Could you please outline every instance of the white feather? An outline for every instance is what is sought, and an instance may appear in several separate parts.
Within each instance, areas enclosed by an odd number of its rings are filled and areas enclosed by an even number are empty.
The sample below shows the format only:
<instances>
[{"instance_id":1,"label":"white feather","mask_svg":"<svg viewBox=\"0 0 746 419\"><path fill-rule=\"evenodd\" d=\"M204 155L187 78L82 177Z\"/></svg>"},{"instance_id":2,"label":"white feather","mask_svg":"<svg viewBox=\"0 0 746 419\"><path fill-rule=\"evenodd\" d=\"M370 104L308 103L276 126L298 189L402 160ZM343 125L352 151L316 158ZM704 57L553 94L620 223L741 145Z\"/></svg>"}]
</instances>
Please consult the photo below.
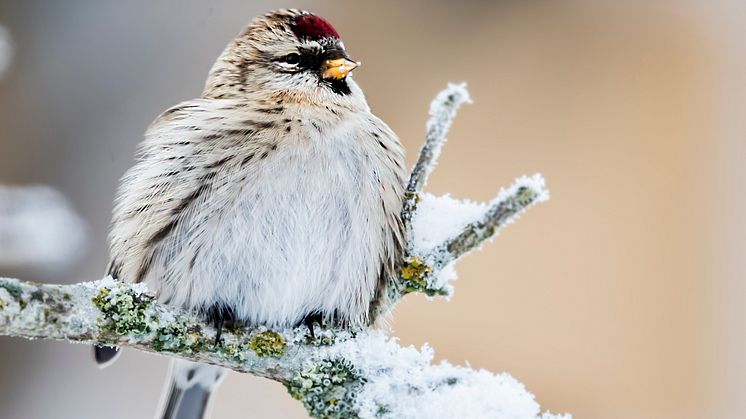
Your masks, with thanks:
<instances>
[{"instance_id":1,"label":"white feather","mask_svg":"<svg viewBox=\"0 0 746 419\"><path fill-rule=\"evenodd\" d=\"M274 125L248 135L219 135L250 126L245 121L260 125L268 116L252 112L240 101L211 99L190 101L163 115L146 134L139 161L123 178L111 232L111 253L120 277L133 282L146 266L144 280L161 300L189 308L206 308L217 304L232 308L239 319L272 327L293 325L315 311L359 326L368 323L369 310L381 272L391 271L400 246L399 213L401 207L403 152L394 134L366 109L319 112L302 105L288 105ZM164 229L168 232L159 240L154 240ZM248 163L241 164L249 155L254 155Z\"/></svg>"}]
</instances>

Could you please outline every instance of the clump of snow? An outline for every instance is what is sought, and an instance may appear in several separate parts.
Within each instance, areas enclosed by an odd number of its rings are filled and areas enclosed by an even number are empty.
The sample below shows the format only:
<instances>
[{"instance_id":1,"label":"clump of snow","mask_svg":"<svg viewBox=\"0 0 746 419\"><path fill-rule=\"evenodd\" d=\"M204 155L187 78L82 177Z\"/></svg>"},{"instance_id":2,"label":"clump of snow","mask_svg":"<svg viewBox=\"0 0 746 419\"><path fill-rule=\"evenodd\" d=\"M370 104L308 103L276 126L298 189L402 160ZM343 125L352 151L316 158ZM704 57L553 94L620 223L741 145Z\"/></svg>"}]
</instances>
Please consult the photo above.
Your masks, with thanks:
<instances>
[{"instance_id":1,"label":"clump of snow","mask_svg":"<svg viewBox=\"0 0 746 419\"><path fill-rule=\"evenodd\" d=\"M534 196L532 204L545 201L550 197L545 185L545 180L541 174L535 174L531 176L521 176L509 188L502 188L496 197L488 203L478 203L468 200L456 200L449 195L437 196L427 193L422 194L416 208L412 223L412 236L410 246L410 254L424 256L441 244L461 233L466 226L484 217L488 210L514 196L521 187L529 188ZM515 215L506 224L512 223L522 211Z\"/></svg>"},{"instance_id":2,"label":"clump of snow","mask_svg":"<svg viewBox=\"0 0 746 419\"><path fill-rule=\"evenodd\" d=\"M411 253L417 255L425 255L430 251L447 240L454 237L463 231L464 227L482 217L489 205L483 203L478 203L468 200L460 200L453 198L449 195L437 196L424 192L420 197L412 223L413 234L411 245Z\"/></svg>"},{"instance_id":3,"label":"clump of snow","mask_svg":"<svg viewBox=\"0 0 746 419\"><path fill-rule=\"evenodd\" d=\"M422 193L413 215L411 236L408 245L410 254L426 259L430 266L435 266L434 272L428 279L428 288L445 290L448 296L452 294L452 286L448 283L457 278L453 257L446 250L437 248L459 235L471 224L483 220L490 210L504 202L517 196L521 188L526 188L530 191L525 195L532 198L531 205L546 200L550 197L541 174L519 177L509 188L502 188L496 197L488 203L478 203L468 200L457 200L448 195L438 196L427 193ZM525 197L518 196L515 200L524 207L504 222L494 233L498 233L499 229L515 221L529 204L520 201Z\"/></svg>"},{"instance_id":4,"label":"clump of snow","mask_svg":"<svg viewBox=\"0 0 746 419\"><path fill-rule=\"evenodd\" d=\"M5 27L0 24L0 77L2 77L4 73L9 67L11 63L13 54L13 48L11 39L9 31Z\"/></svg>"},{"instance_id":5,"label":"clump of snow","mask_svg":"<svg viewBox=\"0 0 746 419\"><path fill-rule=\"evenodd\" d=\"M542 414L539 405L522 384L506 373L494 374L485 370L476 370L443 362L432 366L433 350L426 344L420 351L411 346L400 347L396 338L387 336L381 331L372 330L359 335L354 339L339 343L327 349L329 358L341 357L350 361L367 381L356 399L361 418L506 418L517 419L542 418L569 419L570 415L558 415Z\"/></svg>"},{"instance_id":6,"label":"clump of snow","mask_svg":"<svg viewBox=\"0 0 746 419\"><path fill-rule=\"evenodd\" d=\"M91 282L85 283L85 285L90 286L99 291L105 288L112 289L116 288L116 287L121 284L110 275L108 275L102 279ZM129 284L129 287L135 284Z\"/></svg>"},{"instance_id":7,"label":"clump of snow","mask_svg":"<svg viewBox=\"0 0 746 419\"><path fill-rule=\"evenodd\" d=\"M12 187L0 185L0 269L31 269L44 272L59 272L71 267L85 255L88 245L88 227L69 202L61 193L47 186Z\"/></svg>"},{"instance_id":8,"label":"clump of snow","mask_svg":"<svg viewBox=\"0 0 746 419\"><path fill-rule=\"evenodd\" d=\"M151 295L148 290L146 283L142 282L138 283L129 283L125 284L115 279L110 274L102 279L85 284L91 286L98 291L108 288L110 296L118 294L122 292L127 292L130 290L139 296L142 295Z\"/></svg>"}]
</instances>

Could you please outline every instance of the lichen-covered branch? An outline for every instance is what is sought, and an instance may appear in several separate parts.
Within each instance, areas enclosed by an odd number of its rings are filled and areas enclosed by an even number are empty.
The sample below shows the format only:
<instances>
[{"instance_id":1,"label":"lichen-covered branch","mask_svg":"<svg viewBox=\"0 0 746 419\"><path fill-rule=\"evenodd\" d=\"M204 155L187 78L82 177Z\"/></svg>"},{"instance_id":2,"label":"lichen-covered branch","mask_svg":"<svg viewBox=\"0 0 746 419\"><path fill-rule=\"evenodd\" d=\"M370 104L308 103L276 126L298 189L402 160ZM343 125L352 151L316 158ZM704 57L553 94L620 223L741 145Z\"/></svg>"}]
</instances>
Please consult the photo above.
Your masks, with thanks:
<instances>
[{"instance_id":1,"label":"lichen-covered branch","mask_svg":"<svg viewBox=\"0 0 746 419\"><path fill-rule=\"evenodd\" d=\"M427 259L436 260L435 267L439 269L478 246L485 240L491 237L515 216L537 200L540 192L526 186L520 186L514 193L494 203L484 215L483 217L471 223L457 236L444 243L428 255Z\"/></svg>"},{"instance_id":2,"label":"lichen-covered branch","mask_svg":"<svg viewBox=\"0 0 746 419\"><path fill-rule=\"evenodd\" d=\"M479 217L470 222L456 235L447 239L422 256L432 263L433 269L442 269L448 264L456 260L482 244L486 240L491 239L505 226L511 223L522 213L533 204L545 201L550 196L545 188L545 182L542 176L538 174L530 177L524 176L516 180L510 188L501 190L497 197L490 203Z\"/></svg>"},{"instance_id":3,"label":"lichen-covered branch","mask_svg":"<svg viewBox=\"0 0 746 419\"><path fill-rule=\"evenodd\" d=\"M509 188L501 190L497 197L487 204L479 204L468 201L455 200L449 196L437 197L427 194L423 195L415 212L412 227L412 236L408 244L408 255L404 261L400 274L400 297L409 293L418 292L431 296L450 296L453 288L449 281L455 278L454 264L458 259L494 236L504 227L512 222L523 212L532 205L547 200L549 196L543 177L537 174L530 177L524 176L518 179Z\"/></svg>"},{"instance_id":4,"label":"lichen-covered branch","mask_svg":"<svg viewBox=\"0 0 746 419\"><path fill-rule=\"evenodd\" d=\"M222 365L241 372L248 372L285 382L291 378L288 371L277 366L275 358L264 355L282 353L287 344L284 338L274 341L275 334L264 329L224 331L219 345L214 344L215 329L204 324L201 319L187 312L158 303L146 293L141 285L128 285L109 279L96 282L67 285L38 284L0 277L0 335L73 341L132 347L149 352L165 352L189 360Z\"/></svg>"},{"instance_id":5,"label":"lichen-covered branch","mask_svg":"<svg viewBox=\"0 0 746 419\"><path fill-rule=\"evenodd\" d=\"M548 198L543 179L539 174L530 177L522 176L508 190L502 190L490 204L475 204L469 201L453 200L450 196L434 197L422 191L430 174L436 165L448 131L461 105L472 101L464 84L449 84L431 103L426 138L408 182L402 214L405 230L406 254L401 266L400 277L389 286L389 295L394 302L409 293L418 292L431 296L450 296L453 288L449 281L456 277L453 265L455 261L498 233L502 227L510 223L527 208Z\"/></svg>"},{"instance_id":6,"label":"lichen-covered branch","mask_svg":"<svg viewBox=\"0 0 746 419\"><path fill-rule=\"evenodd\" d=\"M314 338L307 336L305 329L270 330L262 327L223 331L221 341L216 343L214 329L192 313L158 303L141 285L122 284L109 278L96 282L67 285L47 285L0 278L0 335L51 339L120 346L212 364L282 382L294 398L299 399L314 418L549 418L554 416L541 413L538 405L522 385L508 375L454 366L447 363L432 364L432 351L428 348L400 347L395 339L375 330L355 331L324 329ZM391 281L389 293L393 302L412 292L449 296L453 289L449 281L455 277L454 262L490 238L532 204L545 200L548 196L541 175L520 178L489 203L480 204L444 196L436 197L421 191L436 163L447 133L459 107L470 100L465 85L450 85L433 100L426 139L408 184L402 216L405 224L406 254L401 264L399 279Z\"/></svg>"},{"instance_id":7,"label":"lichen-covered branch","mask_svg":"<svg viewBox=\"0 0 746 419\"><path fill-rule=\"evenodd\" d=\"M507 374L496 375L482 370L477 371L444 363L432 365L432 350L398 346L396 340L379 331L322 330L314 340L307 335L305 329L269 330L264 328L224 330L219 344L215 343L215 330L193 314L159 303L140 286L120 283L108 278L97 282L68 285L45 285L0 277L0 335L115 345L216 365L282 382L296 399L300 400L313 417L355 418L473 417L548 418L524 387Z\"/></svg>"}]
</instances>

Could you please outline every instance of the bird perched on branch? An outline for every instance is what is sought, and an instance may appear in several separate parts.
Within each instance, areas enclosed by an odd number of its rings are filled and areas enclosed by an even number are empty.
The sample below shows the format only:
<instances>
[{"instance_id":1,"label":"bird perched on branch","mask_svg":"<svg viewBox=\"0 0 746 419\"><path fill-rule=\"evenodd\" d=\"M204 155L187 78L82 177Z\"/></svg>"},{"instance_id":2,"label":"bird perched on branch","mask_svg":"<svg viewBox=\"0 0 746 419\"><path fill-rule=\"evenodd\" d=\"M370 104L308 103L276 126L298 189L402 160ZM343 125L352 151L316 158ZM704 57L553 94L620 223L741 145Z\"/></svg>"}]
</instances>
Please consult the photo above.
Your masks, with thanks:
<instances>
[{"instance_id":1,"label":"bird perched on branch","mask_svg":"<svg viewBox=\"0 0 746 419\"><path fill-rule=\"evenodd\" d=\"M145 282L162 302L202 312L220 328L228 321L272 327L308 325L312 334L314 321L342 327L368 326L386 306L386 284L394 278L402 250L401 210L404 178L404 152L394 132L370 111L363 94L349 73L361 64L351 60L336 30L324 18L300 10L279 10L254 19L225 49L210 71L202 97L181 103L162 113L149 128L139 148L137 163L123 176L115 203L110 236L110 275L125 282ZM223 374L217 367L181 362L174 366L163 418L201 418L212 389ZM104 365L117 356L115 348L96 347L96 360Z\"/></svg>"}]
</instances>

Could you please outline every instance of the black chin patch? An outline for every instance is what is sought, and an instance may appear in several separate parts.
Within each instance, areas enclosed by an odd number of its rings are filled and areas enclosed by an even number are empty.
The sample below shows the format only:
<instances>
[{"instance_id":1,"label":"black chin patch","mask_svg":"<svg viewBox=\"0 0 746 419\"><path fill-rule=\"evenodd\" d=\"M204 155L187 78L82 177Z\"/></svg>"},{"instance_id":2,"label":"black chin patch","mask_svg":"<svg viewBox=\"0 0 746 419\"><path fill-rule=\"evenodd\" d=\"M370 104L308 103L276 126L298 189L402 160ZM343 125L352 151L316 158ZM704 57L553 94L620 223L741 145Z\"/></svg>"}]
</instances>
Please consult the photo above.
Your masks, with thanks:
<instances>
[{"instance_id":1,"label":"black chin patch","mask_svg":"<svg viewBox=\"0 0 746 419\"><path fill-rule=\"evenodd\" d=\"M351 94L351 91L347 82L345 78L341 80L321 80L320 84L331 89L335 93L339 95L345 96Z\"/></svg>"}]
</instances>

